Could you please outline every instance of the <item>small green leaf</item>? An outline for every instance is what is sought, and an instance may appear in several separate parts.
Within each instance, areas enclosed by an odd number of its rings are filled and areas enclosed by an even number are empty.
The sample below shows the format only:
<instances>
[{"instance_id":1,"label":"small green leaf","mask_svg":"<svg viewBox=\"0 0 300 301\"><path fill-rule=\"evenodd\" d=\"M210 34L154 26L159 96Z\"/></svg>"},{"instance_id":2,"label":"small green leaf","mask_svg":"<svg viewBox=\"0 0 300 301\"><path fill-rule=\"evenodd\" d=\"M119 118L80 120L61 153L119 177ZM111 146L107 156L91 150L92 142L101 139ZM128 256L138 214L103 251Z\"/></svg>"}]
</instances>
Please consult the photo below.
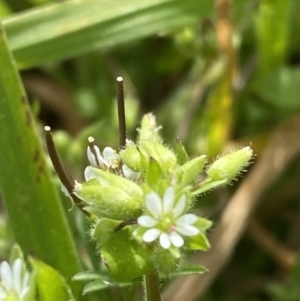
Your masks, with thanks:
<instances>
[{"instance_id":1,"label":"small green leaf","mask_svg":"<svg viewBox=\"0 0 300 301\"><path fill-rule=\"evenodd\" d=\"M212 221L209 220L201 217L198 217L197 221L193 224L195 227L202 231L204 231L210 228L212 225L213 224Z\"/></svg>"},{"instance_id":2,"label":"small green leaf","mask_svg":"<svg viewBox=\"0 0 300 301\"><path fill-rule=\"evenodd\" d=\"M153 190L157 190L157 187L159 180L161 177L163 173L163 172L160 166L156 160L154 158L150 157L149 167L147 171L146 177L146 181L148 185L150 185Z\"/></svg>"},{"instance_id":3,"label":"small green leaf","mask_svg":"<svg viewBox=\"0 0 300 301\"><path fill-rule=\"evenodd\" d=\"M195 196L203 193L209 190L222 186L226 185L228 182L228 180L226 179L215 181L210 180L212 179L207 179L207 180L203 182L203 186L201 183L201 186L193 191L192 192L192 196Z\"/></svg>"},{"instance_id":4,"label":"small green leaf","mask_svg":"<svg viewBox=\"0 0 300 301\"><path fill-rule=\"evenodd\" d=\"M84 281L101 280L109 280L110 276L109 276L108 272L104 271L84 271L74 275L75 276L71 279L74 281Z\"/></svg>"},{"instance_id":5,"label":"small green leaf","mask_svg":"<svg viewBox=\"0 0 300 301\"><path fill-rule=\"evenodd\" d=\"M175 153L177 157L178 164L182 165L189 161L189 157L186 151L184 146L180 140L178 139L177 139L174 147Z\"/></svg>"},{"instance_id":6,"label":"small green leaf","mask_svg":"<svg viewBox=\"0 0 300 301\"><path fill-rule=\"evenodd\" d=\"M209 270L204 267L199 265L188 265L190 266L185 266L181 267L175 272L170 275L170 277L183 276L197 274L202 274L208 271Z\"/></svg>"},{"instance_id":7,"label":"small green leaf","mask_svg":"<svg viewBox=\"0 0 300 301\"><path fill-rule=\"evenodd\" d=\"M131 283L119 283L106 281L100 280L96 280L89 283L84 287L83 291L83 295L97 291L109 288L118 288L130 286L133 284Z\"/></svg>"},{"instance_id":8,"label":"small green leaf","mask_svg":"<svg viewBox=\"0 0 300 301\"><path fill-rule=\"evenodd\" d=\"M36 273L36 279L39 298L40 301L66 300L75 301L75 299L69 287L63 277L54 269L50 266L39 260L30 257L30 262Z\"/></svg>"},{"instance_id":9,"label":"small green leaf","mask_svg":"<svg viewBox=\"0 0 300 301\"><path fill-rule=\"evenodd\" d=\"M197 157L189 161L180 167L179 166L178 170L181 174L181 178L180 185L185 186L192 183L192 182L196 180L197 177L203 169L207 161L206 157L207 156L204 155Z\"/></svg>"},{"instance_id":10,"label":"small green leaf","mask_svg":"<svg viewBox=\"0 0 300 301\"><path fill-rule=\"evenodd\" d=\"M185 237L185 241L184 246L185 249L194 250L200 250L207 251L210 247L209 241L208 240L204 233L200 232L198 235L190 237Z\"/></svg>"}]
</instances>

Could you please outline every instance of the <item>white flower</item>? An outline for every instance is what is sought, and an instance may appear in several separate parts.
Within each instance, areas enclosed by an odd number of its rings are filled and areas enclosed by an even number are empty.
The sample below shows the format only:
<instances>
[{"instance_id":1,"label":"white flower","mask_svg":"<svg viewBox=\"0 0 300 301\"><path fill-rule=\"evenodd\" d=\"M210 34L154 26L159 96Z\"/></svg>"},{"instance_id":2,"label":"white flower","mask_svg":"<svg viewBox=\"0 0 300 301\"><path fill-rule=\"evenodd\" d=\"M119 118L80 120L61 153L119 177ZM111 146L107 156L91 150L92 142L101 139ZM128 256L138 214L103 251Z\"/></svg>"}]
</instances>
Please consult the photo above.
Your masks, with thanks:
<instances>
[{"instance_id":1,"label":"white flower","mask_svg":"<svg viewBox=\"0 0 300 301\"><path fill-rule=\"evenodd\" d=\"M141 174L140 172L136 172L131 169L125 164L123 164L122 167L122 171L125 177L126 178L130 180L135 181L139 180L140 176L141 178Z\"/></svg>"},{"instance_id":2,"label":"white flower","mask_svg":"<svg viewBox=\"0 0 300 301\"><path fill-rule=\"evenodd\" d=\"M99 167L105 170L109 168L115 168L119 167L120 157L113 148L109 147L105 147L103 150L103 157L101 154L99 147L94 144L94 138L89 136L89 140L88 138L90 144L87 149L87 156L89 161L91 165L95 167Z\"/></svg>"},{"instance_id":3,"label":"white flower","mask_svg":"<svg viewBox=\"0 0 300 301\"><path fill-rule=\"evenodd\" d=\"M169 249L172 243L176 247L182 247L184 243L183 236L194 236L199 234L199 229L192 225L197 221L197 216L193 214L183 214L187 206L186 196L183 194L175 205L175 191L173 187L167 187L162 200L156 192L153 192L147 195L145 205L149 215L140 216L137 221L140 226L147 228L149 228L143 235L143 241L148 242L152 242L158 239L161 246L165 249Z\"/></svg>"},{"instance_id":4,"label":"white flower","mask_svg":"<svg viewBox=\"0 0 300 301\"><path fill-rule=\"evenodd\" d=\"M13 300L20 301L24 300L30 289L29 282L30 274L26 271L23 275L22 270L22 261L19 257L18 259L16 259L11 267L8 262L4 261L0 264L0 300Z\"/></svg>"}]
</instances>

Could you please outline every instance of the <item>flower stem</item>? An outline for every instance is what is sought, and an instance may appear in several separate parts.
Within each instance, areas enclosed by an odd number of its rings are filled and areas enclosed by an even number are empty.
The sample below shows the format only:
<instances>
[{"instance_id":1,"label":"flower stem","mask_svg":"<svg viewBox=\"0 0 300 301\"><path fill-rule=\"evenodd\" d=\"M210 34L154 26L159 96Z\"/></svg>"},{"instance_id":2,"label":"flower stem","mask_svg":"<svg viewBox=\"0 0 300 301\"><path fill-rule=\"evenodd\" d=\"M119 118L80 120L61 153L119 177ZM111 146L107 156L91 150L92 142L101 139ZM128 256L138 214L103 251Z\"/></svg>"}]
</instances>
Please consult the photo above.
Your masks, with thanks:
<instances>
[{"instance_id":1,"label":"flower stem","mask_svg":"<svg viewBox=\"0 0 300 301\"><path fill-rule=\"evenodd\" d=\"M119 129L120 148L121 148L125 147L126 143L126 128L125 109L124 96L123 79L120 75L116 80L117 86L117 91L118 109Z\"/></svg>"},{"instance_id":2,"label":"flower stem","mask_svg":"<svg viewBox=\"0 0 300 301\"><path fill-rule=\"evenodd\" d=\"M161 301L160 291L159 286L159 280L158 275L156 270L152 270L152 271L144 276L145 277L144 280L145 289L146 301Z\"/></svg>"},{"instance_id":3,"label":"flower stem","mask_svg":"<svg viewBox=\"0 0 300 301\"><path fill-rule=\"evenodd\" d=\"M84 205L84 203L75 195L73 193L74 184L73 183L65 171L59 157L52 135L51 129L49 126L45 126L44 130L48 152L53 165L55 170L57 173L60 180L67 190L75 203L79 208L86 216L90 217L90 213L86 211L83 209Z\"/></svg>"}]
</instances>

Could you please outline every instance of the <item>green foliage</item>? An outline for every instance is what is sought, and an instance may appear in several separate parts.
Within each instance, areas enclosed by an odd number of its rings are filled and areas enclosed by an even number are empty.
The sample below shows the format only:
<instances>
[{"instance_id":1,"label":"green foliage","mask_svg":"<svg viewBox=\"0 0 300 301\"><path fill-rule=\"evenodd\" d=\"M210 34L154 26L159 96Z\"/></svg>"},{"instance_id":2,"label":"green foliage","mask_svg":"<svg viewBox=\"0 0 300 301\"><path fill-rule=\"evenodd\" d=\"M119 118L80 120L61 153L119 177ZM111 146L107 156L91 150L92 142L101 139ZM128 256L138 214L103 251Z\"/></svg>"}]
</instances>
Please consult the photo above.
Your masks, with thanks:
<instances>
[{"instance_id":1,"label":"green foliage","mask_svg":"<svg viewBox=\"0 0 300 301\"><path fill-rule=\"evenodd\" d=\"M300 94L300 88L299 84L300 78L300 70L296 68L282 68L272 72L262 75L256 78L253 83L253 91L262 98L262 100L279 110L290 111L299 110L300 106L299 96Z\"/></svg>"},{"instance_id":2,"label":"green foliage","mask_svg":"<svg viewBox=\"0 0 300 301\"><path fill-rule=\"evenodd\" d=\"M16 240L26 255L31 252L60 271L66 278L69 284L71 278L75 273L80 271L80 267L72 236L68 227L61 205L47 169L45 158L35 127L34 120L27 102L25 93L11 55L8 50L4 31L0 27L0 60L2 65L0 75L0 110L2 115L0 119L1 139L1 148L0 163L1 167L0 178L0 185L7 214ZM80 287L76 285L72 285L75 295L79 293Z\"/></svg>"},{"instance_id":3,"label":"green foliage","mask_svg":"<svg viewBox=\"0 0 300 301\"><path fill-rule=\"evenodd\" d=\"M272 130L282 122L300 113L299 84L300 1L296 0L232 0L230 10L233 47L230 57L238 64L228 67L227 61L229 54L221 48L219 39L222 27L217 24L218 18L227 16L217 11L217 0L113 0L58 1L54 0L0 0L0 17L8 42L8 52L1 31L0 45L0 194L5 206L6 217L0 214L0 256L5 259L13 239L20 243L26 259L29 252L47 267L40 267L62 284L61 291L65 295L69 285L79 301L83 281L88 282L83 291L91 301L134 300L134 287L125 282L119 283L112 279L105 270L105 260L97 255L105 243L111 269L119 277L118 266L126 268L116 258L121 251L113 252L113 237L121 237L120 246L122 250L127 233L138 226L130 224L127 218L137 218L144 209L140 197L132 198L130 186L116 181L109 201L93 212L102 218L96 222L81 216L77 209L66 211L70 223L64 218L63 207L70 209L70 201L62 207L56 190L58 181L45 159L38 139L41 124L52 125L55 142L68 172L81 184L83 171L87 163L84 157L87 137L93 135L101 149L108 145L118 148L114 78L120 75L124 76L127 120L127 137L137 141L137 145L128 145L119 152L121 159L130 169L140 174L142 196L158 190L161 199L172 178L181 179L181 187L176 190L176 202L183 193L188 199L187 210L212 219L217 224L226 203L240 183L234 183L231 187L215 191L231 182L232 176L223 174L222 156L209 172L215 179L207 179L207 163L218 154L251 143L259 159ZM203 298L208 301L223 300L236 301L299 300L299 276L297 263L291 270L282 271L280 262L251 236L241 237L230 262ZM295 159L293 166L286 166L286 173L276 178L276 184L263 195L259 195L260 207L253 213L281 244L297 257L299 252L298 196L299 160ZM148 266L136 257L146 228L139 227L129 244L134 252L127 252L134 263L134 273L126 272L128 279L140 275L151 266L162 267L159 277L169 279L180 274L201 273L204 269L186 266L179 258L183 253L175 247L165 251L156 244ZM202 232L188 246L207 250L209 244L204 235L210 234L211 221L199 217L195 224ZM116 201L125 196L118 187L127 188L125 200L139 200L124 213L120 211ZM28 105L19 101L25 93L14 67L19 68L35 117L31 118ZM80 251L81 264L86 272L76 275L81 282L70 282L71 277L81 271L75 247ZM141 127L149 130L135 133L141 115L150 111L155 113L144 117ZM119 232L114 232L124 218L129 224ZM90 242L87 230L93 224L91 231L96 241ZM156 115L163 128L157 128L152 117ZM113 206L113 215L105 215L107 208ZM234 70L234 79L230 83L228 74ZM38 162L33 163L36 149L39 155ZM265 166L270 166L281 162L266 162ZM17 251L10 261L21 256ZM287 145L282 160L291 146ZM96 255L95 244L100 248ZM118 218L114 220L102 216ZM184 260L189 262L189 254ZM172 177L168 172L172 168Z\"/></svg>"},{"instance_id":4,"label":"green foliage","mask_svg":"<svg viewBox=\"0 0 300 301\"><path fill-rule=\"evenodd\" d=\"M39 298L39 300L43 301L60 300L65 300L76 301L68 285L65 281L63 277L54 269L50 266L39 260L32 258L31 257L30 262L36 275L36 279Z\"/></svg>"},{"instance_id":5,"label":"green foliage","mask_svg":"<svg viewBox=\"0 0 300 301\"><path fill-rule=\"evenodd\" d=\"M28 68L59 59L68 58L100 48L105 49L140 38L155 34L160 31L168 31L173 30L181 26L195 22L199 16L199 12L204 15L212 11L212 3L208 0L200 2L193 0L188 0L184 2L177 0L157 0L147 1L128 0L122 1L86 0L84 1L68 1L38 8L4 21L4 25L8 35L9 44L21 68Z\"/></svg>"}]
</instances>

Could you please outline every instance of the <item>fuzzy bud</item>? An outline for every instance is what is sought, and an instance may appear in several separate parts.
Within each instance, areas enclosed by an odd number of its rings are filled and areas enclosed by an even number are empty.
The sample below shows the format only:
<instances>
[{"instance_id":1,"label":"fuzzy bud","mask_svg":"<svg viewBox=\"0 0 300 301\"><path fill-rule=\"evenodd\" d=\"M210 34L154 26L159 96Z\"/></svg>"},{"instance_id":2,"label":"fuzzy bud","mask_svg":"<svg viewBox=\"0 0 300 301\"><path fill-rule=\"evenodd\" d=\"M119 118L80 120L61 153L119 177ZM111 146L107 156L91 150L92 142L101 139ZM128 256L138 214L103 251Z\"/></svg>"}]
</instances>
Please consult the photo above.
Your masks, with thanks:
<instances>
[{"instance_id":1,"label":"fuzzy bud","mask_svg":"<svg viewBox=\"0 0 300 301\"><path fill-rule=\"evenodd\" d=\"M85 174L88 181L82 184L76 183L74 193L85 202L89 205L86 210L93 213L97 216L102 217L107 217L112 219L121 220L132 219L138 217L141 213L141 208L143 201L143 191L141 187L132 181L108 172L90 166L86 168Z\"/></svg>"},{"instance_id":2,"label":"fuzzy bud","mask_svg":"<svg viewBox=\"0 0 300 301\"><path fill-rule=\"evenodd\" d=\"M228 183L238 176L240 172L244 170L244 169L249 163L251 159L253 154L253 150L248 146L239 150L226 155L222 157L217 160L209 167L207 171L208 177L214 181L227 180L226 184Z\"/></svg>"}]
</instances>

